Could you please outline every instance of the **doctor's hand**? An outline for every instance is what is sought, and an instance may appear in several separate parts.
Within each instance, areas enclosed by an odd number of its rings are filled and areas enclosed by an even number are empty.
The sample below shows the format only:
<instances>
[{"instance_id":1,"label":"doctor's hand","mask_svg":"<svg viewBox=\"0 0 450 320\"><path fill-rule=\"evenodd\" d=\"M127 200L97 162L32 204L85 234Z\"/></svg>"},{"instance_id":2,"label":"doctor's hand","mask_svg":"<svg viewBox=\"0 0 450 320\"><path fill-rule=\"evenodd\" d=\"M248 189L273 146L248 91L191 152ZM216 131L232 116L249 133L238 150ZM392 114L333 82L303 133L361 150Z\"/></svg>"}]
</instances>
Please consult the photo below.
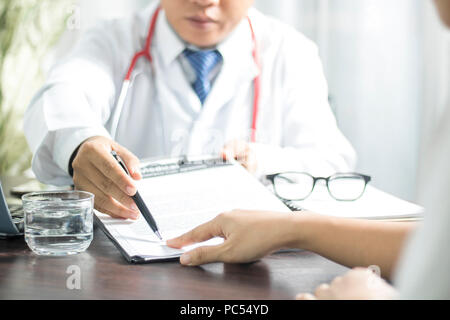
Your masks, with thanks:
<instances>
[{"instance_id":1,"label":"doctor's hand","mask_svg":"<svg viewBox=\"0 0 450 320\"><path fill-rule=\"evenodd\" d=\"M305 293L297 295L296 299L299 300L384 300L396 298L395 297L397 293L395 289L371 270L364 268L355 268L343 276L338 276L329 284L322 284L318 286L314 294Z\"/></svg>"},{"instance_id":2,"label":"doctor's hand","mask_svg":"<svg viewBox=\"0 0 450 320\"><path fill-rule=\"evenodd\" d=\"M193 250L183 254L180 258L180 263L189 266L195 266L212 262L243 263L255 261L274 251L286 247L295 247L298 233L291 220L297 218L291 213L266 212L258 211L247 211L235 210L230 212L220 214L214 219L206 223L179 237L167 241L168 246L174 248L179 248L196 243L205 241L215 237L220 237L224 238L224 242L220 245L199 247Z\"/></svg>"},{"instance_id":3,"label":"doctor's hand","mask_svg":"<svg viewBox=\"0 0 450 320\"><path fill-rule=\"evenodd\" d=\"M95 209L96 209L115 218L132 219L137 219L139 215L139 211L131 196L135 194L137 190L134 181L141 179L141 175L139 171L139 162L138 158L125 148L110 139L103 137L93 137L88 139L81 144L75 157L72 163L73 171L73 181L76 189L90 192L95 195ZM116 151L119 156L123 159L132 177L127 175L111 154L112 150Z\"/></svg>"},{"instance_id":4,"label":"doctor's hand","mask_svg":"<svg viewBox=\"0 0 450 320\"><path fill-rule=\"evenodd\" d=\"M233 140L225 145L221 153L224 160L228 160L235 159L245 168L251 173L255 173L257 169L257 162L255 154L251 148L249 143L242 140Z\"/></svg>"}]
</instances>

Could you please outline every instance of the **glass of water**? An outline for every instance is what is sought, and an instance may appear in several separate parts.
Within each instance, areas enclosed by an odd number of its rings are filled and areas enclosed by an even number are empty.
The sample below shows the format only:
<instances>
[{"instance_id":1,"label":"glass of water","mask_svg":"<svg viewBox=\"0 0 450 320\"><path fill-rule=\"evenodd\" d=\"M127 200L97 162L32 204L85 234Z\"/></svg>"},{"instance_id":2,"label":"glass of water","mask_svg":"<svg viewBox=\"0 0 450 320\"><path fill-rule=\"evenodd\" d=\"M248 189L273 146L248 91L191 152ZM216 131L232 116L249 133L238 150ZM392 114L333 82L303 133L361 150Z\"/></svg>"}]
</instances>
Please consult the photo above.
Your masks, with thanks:
<instances>
[{"instance_id":1,"label":"glass of water","mask_svg":"<svg viewBox=\"0 0 450 320\"><path fill-rule=\"evenodd\" d=\"M25 239L31 250L37 254L42 255L62 256L80 253L86 250L89 246L93 238L93 215L94 195L90 193L81 191L51 191L49 192L39 192L26 194L22 197L24 212L24 227Z\"/></svg>"}]
</instances>

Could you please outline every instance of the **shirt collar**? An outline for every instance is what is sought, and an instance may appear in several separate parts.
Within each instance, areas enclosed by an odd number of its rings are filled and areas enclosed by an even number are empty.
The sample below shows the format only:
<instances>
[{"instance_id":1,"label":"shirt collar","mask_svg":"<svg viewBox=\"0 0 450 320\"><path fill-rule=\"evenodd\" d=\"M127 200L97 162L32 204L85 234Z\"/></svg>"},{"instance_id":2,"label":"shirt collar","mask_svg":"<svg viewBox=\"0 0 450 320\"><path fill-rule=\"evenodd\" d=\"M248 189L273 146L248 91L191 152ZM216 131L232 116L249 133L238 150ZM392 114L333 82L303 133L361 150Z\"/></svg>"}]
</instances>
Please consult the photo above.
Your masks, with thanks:
<instances>
[{"instance_id":1,"label":"shirt collar","mask_svg":"<svg viewBox=\"0 0 450 320\"><path fill-rule=\"evenodd\" d=\"M253 45L251 30L247 18L244 18L241 22L231 33L228 37L217 46L217 50L221 53L225 65L232 66L235 68L245 67L246 70L250 69L250 74L252 77L257 75L259 71L258 67L255 62L252 55ZM170 25L163 9L157 22L155 34L155 43L158 48L163 64L167 67L176 60L186 47L194 48L183 40L177 34Z\"/></svg>"},{"instance_id":2,"label":"shirt collar","mask_svg":"<svg viewBox=\"0 0 450 320\"><path fill-rule=\"evenodd\" d=\"M156 27L155 36L155 42L159 52L161 53L161 58L164 66L168 66L177 59L179 55L183 52L186 47L186 43L179 37L170 25L168 21L164 11L162 10L158 19Z\"/></svg>"}]
</instances>

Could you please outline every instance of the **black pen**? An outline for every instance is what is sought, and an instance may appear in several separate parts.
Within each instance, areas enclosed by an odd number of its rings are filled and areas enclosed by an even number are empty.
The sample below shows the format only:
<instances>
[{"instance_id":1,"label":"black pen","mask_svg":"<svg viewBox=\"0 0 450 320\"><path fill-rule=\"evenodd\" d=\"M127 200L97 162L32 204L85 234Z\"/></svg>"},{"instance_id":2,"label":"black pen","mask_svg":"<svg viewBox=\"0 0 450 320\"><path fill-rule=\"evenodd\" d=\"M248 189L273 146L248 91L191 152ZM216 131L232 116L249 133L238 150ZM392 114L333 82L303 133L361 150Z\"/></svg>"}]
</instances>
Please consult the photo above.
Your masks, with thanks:
<instances>
[{"instance_id":1,"label":"black pen","mask_svg":"<svg viewBox=\"0 0 450 320\"><path fill-rule=\"evenodd\" d=\"M161 241L163 239L162 238L159 232L157 224L138 191L137 191L135 195L133 196L132 197L140 211L143 216L153 231ZM111 154L115 159L128 175L130 175L130 174L125 164L121 158L115 151L111 151Z\"/></svg>"}]
</instances>

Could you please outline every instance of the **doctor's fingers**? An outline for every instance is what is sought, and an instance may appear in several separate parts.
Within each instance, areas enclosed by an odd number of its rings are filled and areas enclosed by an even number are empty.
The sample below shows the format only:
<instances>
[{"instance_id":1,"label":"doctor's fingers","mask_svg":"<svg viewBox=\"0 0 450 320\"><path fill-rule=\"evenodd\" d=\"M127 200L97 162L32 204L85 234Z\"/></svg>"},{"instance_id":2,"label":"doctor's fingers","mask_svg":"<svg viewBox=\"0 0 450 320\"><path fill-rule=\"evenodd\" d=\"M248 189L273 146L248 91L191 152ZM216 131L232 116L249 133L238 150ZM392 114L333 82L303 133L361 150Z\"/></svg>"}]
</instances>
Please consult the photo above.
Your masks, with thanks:
<instances>
[{"instance_id":1,"label":"doctor's fingers","mask_svg":"<svg viewBox=\"0 0 450 320\"><path fill-rule=\"evenodd\" d=\"M205 241L217 236L223 236L221 225L218 223L218 219L216 218L212 220L203 224L184 234L178 237L173 239L167 240L167 246L175 248L181 248L188 245L196 243Z\"/></svg>"},{"instance_id":2,"label":"doctor's fingers","mask_svg":"<svg viewBox=\"0 0 450 320\"><path fill-rule=\"evenodd\" d=\"M126 165L133 179L138 180L142 178L140 171L140 162L138 158L131 152L129 150L115 142L112 146L113 150L117 152L120 157L122 158Z\"/></svg>"},{"instance_id":3,"label":"doctor's fingers","mask_svg":"<svg viewBox=\"0 0 450 320\"><path fill-rule=\"evenodd\" d=\"M235 159L237 161L246 169L251 173L257 172L257 159L255 154L248 143L241 141L240 143L238 142L232 145L227 145L224 149L222 153L222 157L227 160L231 159Z\"/></svg>"},{"instance_id":4,"label":"doctor's fingers","mask_svg":"<svg viewBox=\"0 0 450 320\"><path fill-rule=\"evenodd\" d=\"M102 173L107 179L125 193L131 196L135 195L137 191L136 187L132 178L126 174L124 170L109 152L102 150L97 150L89 154L88 158L89 164L84 164L89 168L86 168L82 171L84 176L88 176L89 178L92 171L90 167L92 166ZM102 187L102 185L99 185L97 181L93 181L98 187ZM75 172L75 166L74 169Z\"/></svg>"},{"instance_id":5,"label":"doctor's fingers","mask_svg":"<svg viewBox=\"0 0 450 320\"><path fill-rule=\"evenodd\" d=\"M257 171L257 160L255 154L249 149L250 150L246 153L245 160L246 161L241 161L238 159L242 166L250 172L253 173Z\"/></svg>"},{"instance_id":6,"label":"doctor's fingers","mask_svg":"<svg viewBox=\"0 0 450 320\"><path fill-rule=\"evenodd\" d=\"M101 190L104 195L110 196L118 202L132 211L139 212L139 210L134 201L129 195L125 193L115 185L113 181L112 181L107 177L102 174L97 168L93 167L87 174L87 176L82 173L80 174L83 178L88 180L100 190ZM74 184L75 182L75 173L74 175Z\"/></svg>"},{"instance_id":7,"label":"doctor's fingers","mask_svg":"<svg viewBox=\"0 0 450 320\"><path fill-rule=\"evenodd\" d=\"M226 159L246 160L250 151L249 145L247 142L240 140L233 140L225 145L222 152L223 157Z\"/></svg>"},{"instance_id":8,"label":"doctor's fingers","mask_svg":"<svg viewBox=\"0 0 450 320\"><path fill-rule=\"evenodd\" d=\"M140 213L129 209L124 206L116 201L110 196L106 194L95 185L91 181L80 174L74 174L74 182L76 189L90 192L95 195L94 202L95 209L101 212L109 215L114 218L133 219L137 219Z\"/></svg>"}]
</instances>

